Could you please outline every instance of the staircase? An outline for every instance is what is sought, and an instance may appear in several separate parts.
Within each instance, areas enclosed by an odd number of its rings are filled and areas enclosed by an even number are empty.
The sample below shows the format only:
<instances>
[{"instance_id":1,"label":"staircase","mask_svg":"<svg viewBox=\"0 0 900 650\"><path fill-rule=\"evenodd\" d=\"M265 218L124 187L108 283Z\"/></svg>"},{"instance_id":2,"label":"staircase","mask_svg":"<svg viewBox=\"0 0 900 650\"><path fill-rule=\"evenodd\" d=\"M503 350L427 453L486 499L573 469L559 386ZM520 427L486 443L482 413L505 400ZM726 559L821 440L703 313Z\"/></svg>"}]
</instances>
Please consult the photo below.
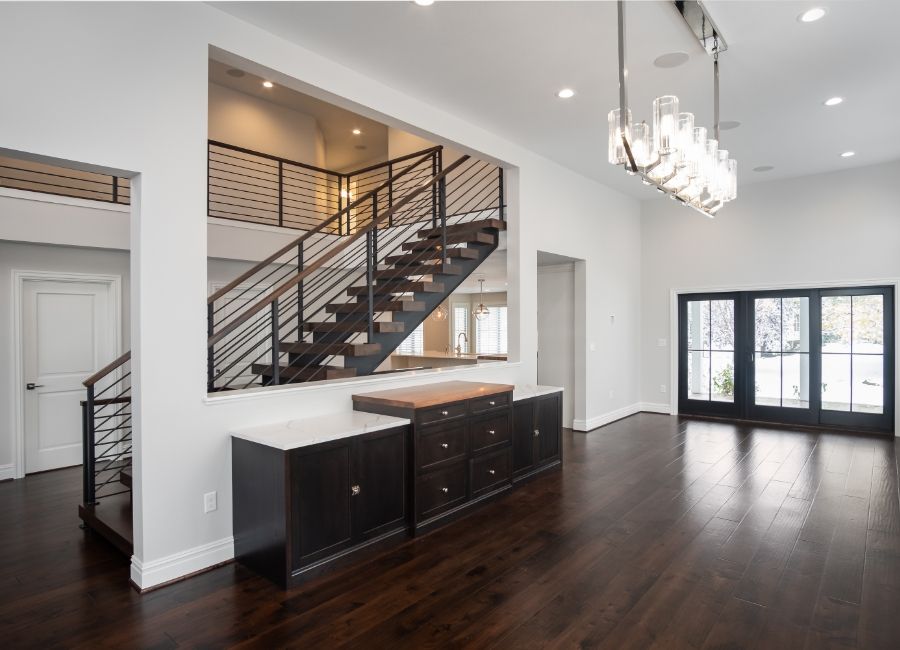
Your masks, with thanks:
<instances>
[{"instance_id":1,"label":"staircase","mask_svg":"<svg viewBox=\"0 0 900 650\"><path fill-rule=\"evenodd\" d=\"M294 194L309 197L321 215L311 222L307 206L303 233L211 295L207 304L207 391L212 392L372 375L388 357L498 246L500 234L505 228L503 170L493 164L464 156L444 167L439 146L349 174L319 173L317 184L304 185ZM84 452L84 497L79 513L86 526L108 538L126 553L130 553L131 416L130 353L125 354L85 381L87 393L83 406ZM283 222L296 202L285 183L285 161L277 161L277 180L271 188L277 200L278 224ZM216 192L241 190L234 180L225 189ZM253 194L262 179L254 177ZM333 213L320 213L337 206Z\"/></svg>"}]
</instances>

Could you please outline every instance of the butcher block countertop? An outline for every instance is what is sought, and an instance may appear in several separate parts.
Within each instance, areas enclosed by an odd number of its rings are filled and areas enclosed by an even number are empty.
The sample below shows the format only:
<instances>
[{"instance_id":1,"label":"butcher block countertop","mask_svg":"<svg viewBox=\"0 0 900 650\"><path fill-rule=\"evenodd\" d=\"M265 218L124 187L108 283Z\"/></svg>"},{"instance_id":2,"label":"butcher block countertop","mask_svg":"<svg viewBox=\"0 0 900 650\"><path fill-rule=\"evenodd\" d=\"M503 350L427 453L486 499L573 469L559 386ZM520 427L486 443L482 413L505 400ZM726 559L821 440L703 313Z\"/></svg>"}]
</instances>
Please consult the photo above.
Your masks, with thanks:
<instances>
[{"instance_id":1,"label":"butcher block countertop","mask_svg":"<svg viewBox=\"0 0 900 650\"><path fill-rule=\"evenodd\" d=\"M507 392L514 390L514 385L461 381L450 381L405 388L401 388L354 395L352 398L354 403L365 404L375 404L400 408L415 409L455 402Z\"/></svg>"}]
</instances>

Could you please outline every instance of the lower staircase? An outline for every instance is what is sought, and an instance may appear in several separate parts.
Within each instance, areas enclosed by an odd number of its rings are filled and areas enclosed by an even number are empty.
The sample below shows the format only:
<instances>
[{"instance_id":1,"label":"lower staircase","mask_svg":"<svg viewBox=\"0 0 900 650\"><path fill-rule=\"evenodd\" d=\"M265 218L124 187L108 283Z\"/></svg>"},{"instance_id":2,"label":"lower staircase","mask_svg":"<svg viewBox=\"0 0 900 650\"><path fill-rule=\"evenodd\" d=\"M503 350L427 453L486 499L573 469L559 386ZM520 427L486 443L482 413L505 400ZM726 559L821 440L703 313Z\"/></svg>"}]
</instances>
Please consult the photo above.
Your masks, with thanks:
<instances>
[{"instance_id":1,"label":"lower staircase","mask_svg":"<svg viewBox=\"0 0 900 650\"><path fill-rule=\"evenodd\" d=\"M358 197L323 217L322 221L211 295L208 300L207 392L213 392L374 375L389 355L497 249L505 226L503 168L464 156L444 168L440 146L371 169L354 181ZM78 512L86 527L109 539L121 552L131 555L131 413L130 352L85 380L87 394L83 406L84 451L84 498Z\"/></svg>"}]
</instances>

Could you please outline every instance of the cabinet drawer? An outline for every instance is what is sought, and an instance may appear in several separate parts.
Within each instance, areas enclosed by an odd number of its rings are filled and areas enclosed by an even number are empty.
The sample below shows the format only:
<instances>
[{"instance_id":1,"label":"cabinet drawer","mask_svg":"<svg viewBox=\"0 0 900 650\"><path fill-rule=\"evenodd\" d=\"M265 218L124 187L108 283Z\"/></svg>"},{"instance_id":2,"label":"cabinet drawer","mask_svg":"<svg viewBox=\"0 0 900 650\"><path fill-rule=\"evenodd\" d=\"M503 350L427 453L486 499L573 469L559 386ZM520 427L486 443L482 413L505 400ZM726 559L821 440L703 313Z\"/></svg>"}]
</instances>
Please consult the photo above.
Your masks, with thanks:
<instances>
[{"instance_id":1,"label":"cabinet drawer","mask_svg":"<svg viewBox=\"0 0 900 650\"><path fill-rule=\"evenodd\" d=\"M511 437L511 431L509 419L509 415L505 412L503 415L483 418L473 421L470 426L471 436L472 451L476 452L509 442Z\"/></svg>"},{"instance_id":2,"label":"cabinet drawer","mask_svg":"<svg viewBox=\"0 0 900 650\"><path fill-rule=\"evenodd\" d=\"M461 463L446 468L433 471L418 478L416 485L416 508L418 519L424 519L466 501L466 483L465 464Z\"/></svg>"},{"instance_id":3,"label":"cabinet drawer","mask_svg":"<svg viewBox=\"0 0 900 650\"><path fill-rule=\"evenodd\" d=\"M461 403L445 405L421 410L418 416L419 424L425 425L452 420L466 415L466 403Z\"/></svg>"},{"instance_id":4,"label":"cabinet drawer","mask_svg":"<svg viewBox=\"0 0 900 650\"><path fill-rule=\"evenodd\" d=\"M416 447L417 467L422 470L438 464L462 459L466 453L466 428L464 422L459 424L417 436Z\"/></svg>"},{"instance_id":5,"label":"cabinet drawer","mask_svg":"<svg viewBox=\"0 0 900 650\"><path fill-rule=\"evenodd\" d=\"M498 394L483 398L474 399L470 401L472 414L477 414L484 413L489 411L508 407L510 398L510 392Z\"/></svg>"},{"instance_id":6,"label":"cabinet drawer","mask_svg":"<svg viewBox=\"0 0 900 650\"><path fill-rule=\"evenodd\" d=\"M471 474L472 493L475 497L480 493L489 491L494 488L508 482L510 477L510 449L505 449L498 452L485 455L471 460Z\"/></svg>"}]
</instances>

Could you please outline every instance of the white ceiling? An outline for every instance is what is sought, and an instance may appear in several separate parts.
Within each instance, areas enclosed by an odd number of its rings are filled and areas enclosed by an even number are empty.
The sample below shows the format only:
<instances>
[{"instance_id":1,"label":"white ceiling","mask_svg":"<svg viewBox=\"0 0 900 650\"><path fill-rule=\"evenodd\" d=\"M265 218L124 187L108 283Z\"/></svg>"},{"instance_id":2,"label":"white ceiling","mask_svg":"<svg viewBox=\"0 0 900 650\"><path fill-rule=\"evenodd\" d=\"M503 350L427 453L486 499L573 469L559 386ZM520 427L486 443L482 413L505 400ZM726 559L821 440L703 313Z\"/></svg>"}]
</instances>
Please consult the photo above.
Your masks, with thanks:
<instances>
[{"instance_id":1,"label":"white ceiling","mask_svg":"<svg viewBox=\"0 0 900 650\"><path fill-rule=\"evenodd\" d=\"M606 113L617 104L616 19L615 2L438 2L427 8L408 2L253 2L215 3L217 7L365 74L495 132L568 167L641 199L657 195L606 162ZM740 184L824 172L900 159L900 49L896 45L900 8L898 0L708 1L706 5L728 42L729 50L721 56L721 119L741 121L740 128L723 132L722 143L739 162ZM630 103L635 119L649 119L652 97L666 93L680 96L682 110L694 111L698 124L712 125L711 63L669 1L628 2L627 33ZM679 67L664 70L651 65L656 56L673 51L688 52L691 60ZM796 17L811 6L824 6L829 12L821 21L804 25ZM578 91L573 100L559 100L554 93L566 85ZM845 104L827 109L821 102L834 95L845 96ZM774 170L760 174L751 169L773 164ZM841 151L856 150L854 158L840 158Z\"/></svg>"},{"instance_id":2,"label":"white ceiling","mask_svg":"<svg viewBox=\"0 0 900 650\"><path fill-rule=\"evenodd\" d=\"M345 171L375 160L386 160L388 149L388 129L385 125L311 96L277 85L272 88L263 88L261 77L246 71L243 76L234 76L228 72L233 66L209 59L209 81L252 95L258 98L314 117L325 141L326 149L326 168L338 171ZM361 135L353 135L353 129L360 129Z\"/></svg>"}]
</instances>

